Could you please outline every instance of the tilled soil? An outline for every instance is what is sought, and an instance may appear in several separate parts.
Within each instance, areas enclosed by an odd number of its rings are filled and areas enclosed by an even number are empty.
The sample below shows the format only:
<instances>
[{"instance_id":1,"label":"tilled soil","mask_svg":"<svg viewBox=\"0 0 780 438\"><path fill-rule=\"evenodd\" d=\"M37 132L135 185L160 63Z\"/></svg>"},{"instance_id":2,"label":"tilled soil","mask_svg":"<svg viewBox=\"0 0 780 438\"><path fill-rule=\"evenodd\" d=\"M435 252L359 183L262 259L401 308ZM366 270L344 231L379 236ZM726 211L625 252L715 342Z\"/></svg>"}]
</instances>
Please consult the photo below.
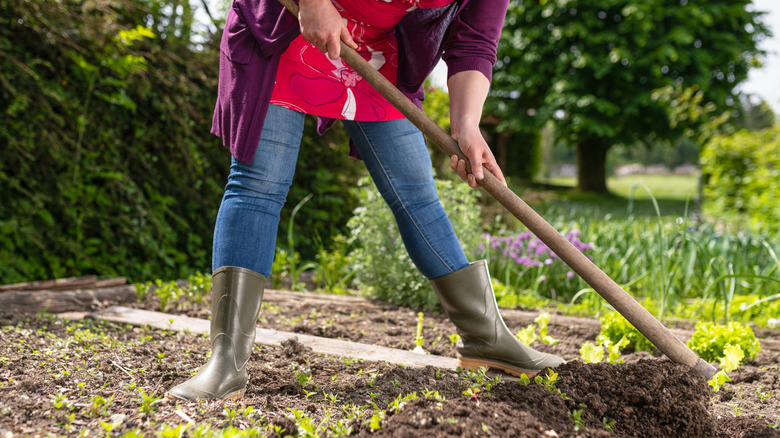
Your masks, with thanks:
<instances>
[{"instance_id":1,"label":"tilled soil","mask_svg":"<svg viewBox=\"0 0 780 438\"><path fill-rule=\"evenodd\" d=\"M320 355L294 340L277 347L257 347L249 364L250 382L245 396L238 402L172 402L158 397L174 385L187 379L206 360L210 346L205 336L117 324L94 319L68 320L45 314L0 316L0 436L387 436L626 437L780 437L780 380L777 365L780 351L764 349L755 360L730 373L733 382L714 393L704 379L659 356L642 353L624 354L625 364L585 364L578 360L581 343L594 340L599 326L584 318L580 323L550 324L549 334L561 341L556 345L534 344L534 348L564 356L569 362L555 370L560 378L554 384L526 383L482 373L455 372L428 367L419 369L353 358ZM298 294L268 293L258 326L409 350L413 348L418 317L416 311L376 302L316 295L311 301ZM455 357L455 349L448 337L456 331L444 315L424 314L424 348L432 354ZM208 318L208 305L178 302L166 310L170 313ZM505 311L507 324L513 332L534 321ZM152 297L131 306L159 311L159 302ZM762 331L762 335L780 338L778 332Z\"/></svg>"}]
</instances>

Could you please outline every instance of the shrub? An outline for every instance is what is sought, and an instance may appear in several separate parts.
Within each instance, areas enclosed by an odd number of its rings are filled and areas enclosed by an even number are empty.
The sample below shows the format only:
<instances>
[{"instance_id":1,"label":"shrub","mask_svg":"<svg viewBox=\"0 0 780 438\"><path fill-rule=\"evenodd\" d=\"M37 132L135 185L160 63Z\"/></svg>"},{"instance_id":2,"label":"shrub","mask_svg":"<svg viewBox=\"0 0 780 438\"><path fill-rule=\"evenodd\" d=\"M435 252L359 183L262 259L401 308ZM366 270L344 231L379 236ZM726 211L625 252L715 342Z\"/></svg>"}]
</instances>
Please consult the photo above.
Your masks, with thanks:
<instances>
[{"instance_id":1,"label":"shrub","mask_svg":"<svg viewBox=\"0 0 780 438\"><path fill-rule=\"evenodd\" d=\"M755 225L776 231L780 222L780 205L776 201L780 196L780 122L771 128L756 132L740 131L733 135L717 137L711 140L704 149L701 157L702 171L705 178L704 192L706 197L706 212L718 215L733 213L742 213L747 215Z\"/></svg>"},{"instance_id":2,"label":"shrub","mask_svg":"<svg viewBox=\"0 0 780 438\"><path fill-rule=\"evenodd\" d=\"M435 310L439 305L438 300L428 281L416 268L408 255L397 228L393 215L369 177L364 177L358 182L360 205L348 223L351 233L350 241L355 246L349 257L356 272L356 281L358 289L372 298L386 300L398 305ZM447 212L463 248L474 248L478 244L480 236L479 220L480 212L476 204L479 192L468 187L465 183L440 180L435 180L442 204Z\"/></svg>"}]
</instances>

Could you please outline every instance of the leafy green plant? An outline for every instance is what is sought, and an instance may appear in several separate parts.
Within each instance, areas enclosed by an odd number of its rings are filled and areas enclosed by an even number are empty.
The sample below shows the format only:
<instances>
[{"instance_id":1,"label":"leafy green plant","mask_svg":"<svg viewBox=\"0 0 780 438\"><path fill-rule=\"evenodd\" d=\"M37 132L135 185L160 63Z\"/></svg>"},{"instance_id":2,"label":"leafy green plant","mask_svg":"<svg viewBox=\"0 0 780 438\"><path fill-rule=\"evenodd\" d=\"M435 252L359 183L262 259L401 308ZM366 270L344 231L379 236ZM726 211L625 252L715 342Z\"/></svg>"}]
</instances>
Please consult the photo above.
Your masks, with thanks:
<instances>
[{"instance_id":1,"label":"leafy green plant","mask_svg":"<svg viewBox=\"0 0 780 438\"><path fill-rule=\"evenodd\" d=\"M534 341L538 338L536 332L536 325L532 324L526 326L517 332L515 336L523 343L530 346Z\"/></svg>"},{"instance_id":2,"label":"leafy green plant","mask_svg":"<svg viewBox=\"0 0 780 438\"><path fill-rule=\"evenodd\" d=\"M403 244L393 215L370 179L366 177L361 179L358 185L360 205L348 223L351 233L349 242L354 248L350 254L350 258L357 273L355 279L358 290L373 298L411 307L432 310L438 309L439 302L428 280L416 269ZM435 180L441 202L464 249L475 248L479 240L480 224L479 209L474 207L480 192L470 189L466 184L443 180Z\"/></svg>"},{"instance_id":3,"label":"leafy green plant","mask_svg":"<svg viewBox=\"0 0 780 438\"><path fill-rule=\"evenodd\" d=\"M713 388L713 392L718 392L722 386L726 383L732 381L727 375L725 371L721 370L716 373L707 383Z\"/></svg>"},{"instance_id":4,"label":"leafy green plant","mask_svg":"<svg viewBox=\"0 0 780 438\"><path fill-rule=\"evenodd\" d=\"M621 315L617 312L611 312L606 314L600 319L601 325L601 330L596 340L598 344L602 344L606 342L613 344L621 343L624 338L628 341L628 346L636 351L652 351L656 347L640 332Z\"/></svg>"},{"instance_id":5,"label":"leafy green plant","mask_svg":"<svg viewBox=\"0 0 780 438\"><path fill-rule=\"evenodd\" d=\"M599 363L603 361L604 357L604 350L602 346L594 344L590 342L584 342L579 351L581 358L585 364L594 363Z\"/></svg>"},{"instance_id":6,"label":"leafy green plant","mask_svg":"<svg viewBox=\"0 0 780 438\"><path fill-rule=\"evenodd\" d=\"M737 366L744 360L755 358L761 347L750 326L736 322L730 322L725 325L717 324L710 322L698 322L695 327L693 335L687 345L704 360L722 362L726 359L726 346L738 346L745 355L737 362ZM731 362L736 352L731 348Z\"/></svg>"},{"instance_id":7,"label":"leafy green plant","mask_svg":"<svg viewBox=\"0 0 780 438\"><path fill-rule=\"evenodd\" d=\"M550 315L549 312L541 312L534 320L538 326L539 334L539 339L542 343L552 345L556 344L560 341L548 335L548 327Z\"/></svg>"}]
</instances>

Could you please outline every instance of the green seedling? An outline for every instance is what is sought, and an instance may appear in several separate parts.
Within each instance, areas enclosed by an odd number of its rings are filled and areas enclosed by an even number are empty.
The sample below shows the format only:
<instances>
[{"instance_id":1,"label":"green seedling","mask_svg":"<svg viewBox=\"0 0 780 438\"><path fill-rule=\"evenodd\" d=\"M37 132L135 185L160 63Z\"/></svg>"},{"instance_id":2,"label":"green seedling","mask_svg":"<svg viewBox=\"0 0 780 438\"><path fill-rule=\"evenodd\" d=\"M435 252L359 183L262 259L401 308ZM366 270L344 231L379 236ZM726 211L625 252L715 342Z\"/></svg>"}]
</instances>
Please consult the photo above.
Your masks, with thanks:
<instances>
[{"instance_id":1,"label":"green seedling","mask_svg":"<svg viewBox=\"0 0 780 438\"><path fill-rule=\"evenodd\" d=\"M608 431L612 431L616 423L616 421L608 421L607 417L603 417L602 420L603 425L605 430Z\"/></svg>"},{"instance_id":2,"label":"green seedling","mask_svg":"<svg viewBox=\"0 0 780 438\"><path fill-rule=\"evenodd\" d=\"M57 394L52 396L52 404L55 409L59 410L65 408L69 410L73 410L73 403L68 401L62 393Z\"/></svg>"},{"instance_id":3,"label":"green seedling","mask_svg":"<svg viewBox=\"0 0 780 438\"><path fill-rule=\"evenodd\" d=\"M552 345L559 343L560 341L548 335L548 329L550 314L547 312L542 312L534 321L538 326L539 332L539 336L538 338L542 343Z\"/></svg>"},{"instance_id":4,"label":"green seedling","mask_svg":"<svg viewBox=\"0 0 780 438\"><path fill-rule=\"evenodd\" d=\"M295 364L293 366L296 377L296 381L301 388L305 388L305 387L311 380L311 369L304 369L301 371L296 371L301 368Z\"/></svg>"},{"instance_id":5,"label":"green seedling","mask_svg":"<svg viewBox=\"0 0 780 438\"><path fill-rule=\"evenodd\" d=\"M491 434L489 430L488 426L483 423L481 425L482 430L488 435L492 435Z\"/></svg>"},{"instance_id":6,"label":"green seedling","mask_svg":"<svg viewBox=\"0 0 780 438\"><path fill-rule=\"evenodd\" d=\"M232 427L233 422L237 415L238 415L239 411L238 407L233 407L235 408L230 409L227 407L223 407L223 412L227 419L230 427L231 426Z\"/></svg>"},{"instance_id":7,"label":"green seedling","mask_svg":"<svg viewBox=\"0 0 780 438\"><path fill-rule=\"evenodd\" d=\"M167 425L163 425L160 432L158 432L158 436L165 438L180 438L184 436L186 431L191 425L186 423L181 423L175 427Z\"/></svg>"},{"instance_id":8,"label":"green seedling","mask_svg":"<svg viewBox=\"0 0 780 438\"><path fill-rule=\"evenodd\" d=\"M416 328L416 334L414 343L415 345L413 352L425 354L429 353L422 348L425 342L422 335L423 327L424 327L423 320L424 315L423 312L419 312L417 316L418 316L418 320Z\"/></svg>"},{"instance_id":9,"label":"green seedling","mask_svg":"<svg viewBox=\"0 0 780 438\"><path fill-rule=\"evenodd\" d=\"M472 388L474 387L470 388L462 392L464 393L462 394L467 395L479 402L479 399L476 394L482 391L478 388Z\"/></svg>"},{"instance_id":10,"label":"green seedling","mask_svg":"<svg viewBox=\"0 0 780 438\"><path fill-rule=\"evenodd\" d=\"M107 399L99 395L94 396L89 398L88 402L90 403L86 410L87 414L95 416L108 416L108 409L112 403L114 395L113 394Z\"/></svg>"},{"instance_id":11,"label":"green seedling","mask_svg":"<svg viewBox=\"0 0 780 438\"><path fill-rule=\"evenodd\" d=\"M374 413L369 421L369 426L372 431L381 429L385 416L385 411L379 411Z\"/></svg>"},{"instance_id":12,"label":"green seedling","mask_svg":"<svg viewBox=\"0 0 780 438\"><path fill-rule=\"evenodd\" d=\"M148 416L150 416L154 413L155 409L154 405L162 401L162 396L155 396L154 392L151 394L147 395L143 388L139 387L137 389L141 397L140 401L141 403L140 408L141 412Z\"/></svg>"},{"instance_id":13,"label":"green seedling","mask_svg":"<svg viewBox=\"0 0 780 438\"><path fill-rule=\"evenodd\" d=\"M554 392L558 389L555 385L559 379L559 375L551 369L548 369L548 374L543 376L541 375L536 375L534 379L535 382L543 386L547 389L550 394Z\"/></svg>"},{"instance_id":14,"label":"green seedling","mask_svg":"<svg viewBox=\"0 0 780 438\"><path fill-rule=\"evenodd\" d=\"M454 346L460 339L461 341L461 337L459 334L455 333L449 336L449 340L451 344L452 345Z\"/></svg>"},{"instance_id":15,"label":"green seedling","mask_svg":"<svg viewBox=\"0 0 780 438\"><path fill-rule=\"evenodd\" d=\"M581 409L577 410L575 410L571 412L568 413L569 417L573 419L575 431L579 431L585 428L585 422L583 418L582 420L582 416L583 410Z\"/></svg>"}]
</instances>

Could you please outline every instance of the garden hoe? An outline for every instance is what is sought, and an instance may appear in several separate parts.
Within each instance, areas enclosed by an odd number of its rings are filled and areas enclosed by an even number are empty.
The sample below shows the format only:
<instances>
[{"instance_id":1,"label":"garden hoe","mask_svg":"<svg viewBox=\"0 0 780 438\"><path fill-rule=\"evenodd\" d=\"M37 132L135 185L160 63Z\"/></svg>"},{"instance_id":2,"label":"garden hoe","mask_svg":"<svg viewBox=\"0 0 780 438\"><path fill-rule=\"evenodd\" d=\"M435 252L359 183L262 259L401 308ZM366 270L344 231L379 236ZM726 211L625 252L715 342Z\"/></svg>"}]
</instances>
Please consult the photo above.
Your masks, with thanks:
<instances>
[{"instance_id":1,"label":"garden hoe","mask_svg":"<svg viewBox=\"0 0 780 438\"><path fill-rule=\"evenodd\" d=\"M693 373L704 377L708 380L714 376L716 369L693 352L666 327L558 232L516 194L502 183L488 170L484 168L484 178L478 183L521 222L635 327L668 357L676 363L684 365ZM426 135L442 151L449 157L456 155L465 161L470 173L469 161L462 153L456 141L430 119L412 102L353 49L341 41L341 59L358 73ZM299 6L292 0L279 0L297 19Z\"/></svg>"}]
</instances>

